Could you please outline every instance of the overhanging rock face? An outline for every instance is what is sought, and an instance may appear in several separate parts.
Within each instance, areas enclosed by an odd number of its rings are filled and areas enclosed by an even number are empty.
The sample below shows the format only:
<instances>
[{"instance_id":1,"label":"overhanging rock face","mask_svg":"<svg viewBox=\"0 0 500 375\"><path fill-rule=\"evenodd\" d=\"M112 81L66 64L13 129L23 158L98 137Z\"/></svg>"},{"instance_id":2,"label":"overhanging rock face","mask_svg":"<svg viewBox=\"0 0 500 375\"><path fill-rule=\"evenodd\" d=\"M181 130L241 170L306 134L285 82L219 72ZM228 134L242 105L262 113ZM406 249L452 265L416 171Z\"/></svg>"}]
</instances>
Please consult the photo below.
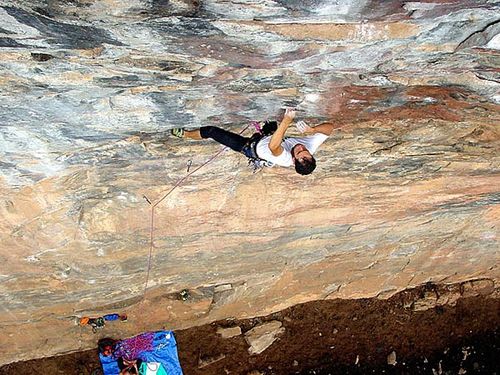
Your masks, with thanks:
<instances>
[{"instance_id":1,"label":"overhanging rock face","mask_svg":"<svg viewBox=\"0 0 500 375\"><path fill-rule=\"evenodd\" d=\"M229 317L241 318L265 314L305 301L328 298L383 297L429 281L449 283L470 280L498 281L500 196L499 159L499 5L493 1L344 1L92 1L4 1L0 6L0 193L2 198L0 228L0 364L93 347L99 335L124 337L144 330L187 327ZM342 125L317 153L318 169L309 177L298 176L293 170L275 168L253 173L242 156L227 151L189 177L151 211L153 206L188 172L202 165L221 149L217 144L169 138L170 128L219 125L237 132L254 120L278 118L284 106L298 106L299 118L312 123L329 120ZM98 335L74 323L82 316L97 316L112 312L128 313L129 322L110 324Z\"/></svg>"}]
</instances>

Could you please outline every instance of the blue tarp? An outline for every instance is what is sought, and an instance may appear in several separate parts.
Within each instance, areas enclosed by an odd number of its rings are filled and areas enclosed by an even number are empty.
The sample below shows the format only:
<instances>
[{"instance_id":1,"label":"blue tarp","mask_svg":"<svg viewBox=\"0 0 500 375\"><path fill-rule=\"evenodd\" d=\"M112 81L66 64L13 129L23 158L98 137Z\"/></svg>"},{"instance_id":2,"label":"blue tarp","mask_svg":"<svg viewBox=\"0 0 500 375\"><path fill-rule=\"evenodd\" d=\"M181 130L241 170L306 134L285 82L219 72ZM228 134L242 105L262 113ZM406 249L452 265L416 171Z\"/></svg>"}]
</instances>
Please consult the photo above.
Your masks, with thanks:
<instances>
[{"instance_id":1,"label":"blue tarp","mask_svg":"<svg viewBox=\"0 0 500 375\"><path fill-rule=\"evenodd\" d=\"M168 375L183 375L178 357L177 348L177 344L172 331L157 331L155 332L147 332L131 338L118 341L115 347L115 351L113 356L105 356L99 354L100 359L103 369L105 375L120 375L120 370L117 362L119 357L123 357L127 359L140 359L145 362L154 362L161 363Z\"/></svg>"}]
</instances>

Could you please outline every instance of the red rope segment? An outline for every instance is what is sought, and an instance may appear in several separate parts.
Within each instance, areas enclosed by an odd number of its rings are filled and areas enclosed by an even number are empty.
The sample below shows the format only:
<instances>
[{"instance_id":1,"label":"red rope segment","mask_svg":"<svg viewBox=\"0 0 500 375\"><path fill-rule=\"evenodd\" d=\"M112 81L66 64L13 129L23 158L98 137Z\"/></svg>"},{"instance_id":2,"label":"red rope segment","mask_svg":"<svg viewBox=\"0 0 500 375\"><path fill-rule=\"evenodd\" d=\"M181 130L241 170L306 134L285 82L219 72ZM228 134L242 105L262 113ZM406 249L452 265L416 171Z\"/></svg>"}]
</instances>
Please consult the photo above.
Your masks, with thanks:
<instances>
[{"instance_id":1,"label":"red rope segment","mask_svg":"<svg viewBox=\"0 0 500 375\"><path fill-rule=\"evenodd\" d=\"M190 176L211 162L229 147L225 146L219 151L206 161L192 171L188 173L183 177L177 181L175 185L155 203L151 205L150 232L150 245L148 257L146 278L144 286L143 299L145 298L146 293L150 276L152 256L154 245L154 219L155 207L159 205L163 201L179 186ZM241 134L249 128L249 125L248 125L238 133Z\"/></svg>"},{"instance_id":2,"label":"red rope segment","mask_svg":"<svg viewBox=\"0 0 500 375\"><path fill-rule=\"evenodd\" d=\"M154 227L154 214L155 206L152 205L151 209L150 228L150 246L147 265L147 271L144 289L143 295L143 299L145 296L145 292L146 294L147 287L149 280L151 266L151 262L153 245L153 232L152 228Z\"/></svg>"}]
</instances>

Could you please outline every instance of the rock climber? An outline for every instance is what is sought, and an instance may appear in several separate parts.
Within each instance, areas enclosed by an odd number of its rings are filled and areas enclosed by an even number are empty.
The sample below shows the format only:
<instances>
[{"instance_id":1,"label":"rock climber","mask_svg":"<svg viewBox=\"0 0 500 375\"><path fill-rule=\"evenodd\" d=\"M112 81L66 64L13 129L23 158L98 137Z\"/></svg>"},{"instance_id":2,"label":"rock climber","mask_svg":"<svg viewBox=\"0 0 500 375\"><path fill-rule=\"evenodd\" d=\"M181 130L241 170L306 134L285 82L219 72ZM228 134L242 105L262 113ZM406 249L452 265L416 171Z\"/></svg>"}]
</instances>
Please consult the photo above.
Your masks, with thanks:
<instances>
[{"instance_id":1,"label":"rock climber","mask_svg":"<svg viewBox=\"0 0 500 375\"><path fill-rule=\"evenodd\" d=\"M338 126L327 122L312 126L307 125L304 121L297 122L296 126L300 133L306 135L301 137L285 137L286 131L294 121L296 114L295 108L287 108L284 117L278 126L274 121L274 130L272 122L266 122L263 127L263 132L255 134L251 137L245 137L214 126L204 126L195 130L186 130L182 128L173 129L172 134L177 137L198 140L209 138L247 156L253 162L258 161L260 166L271 166L276 165L286 167L294 166L297 173L307 175L313 172L316 167L316 161L313 155L319 147Z\"/></svg>"}]
</instances>

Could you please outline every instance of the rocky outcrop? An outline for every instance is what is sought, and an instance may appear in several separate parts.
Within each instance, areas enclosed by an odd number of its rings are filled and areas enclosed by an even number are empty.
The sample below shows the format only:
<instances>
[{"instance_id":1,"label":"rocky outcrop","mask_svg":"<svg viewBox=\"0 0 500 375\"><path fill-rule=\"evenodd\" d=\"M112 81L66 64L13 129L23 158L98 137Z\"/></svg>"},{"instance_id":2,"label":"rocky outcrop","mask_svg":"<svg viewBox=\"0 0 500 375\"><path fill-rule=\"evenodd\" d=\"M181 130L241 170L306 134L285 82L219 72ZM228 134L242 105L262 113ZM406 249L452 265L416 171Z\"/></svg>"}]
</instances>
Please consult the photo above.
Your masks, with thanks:
<instances>
[{"instance_id":1,"label":"rocky outcrop","mask_svg":"<svg viewBox=\"0 0 500 375\"><path fill-rule=\"evenodd\" d=\"M249 354L260 354L275 342L280 334L282 334L286 329L282 327L282 323L279 321L271 321L257 326L245 333L245 339L249 345L249 349L248 350Z\"/></svg>"},{"instance_id":2,"label":"rocky outcrop","mask_svg":"<svg viewBox=\"0 0 500 375\"><path fill-rule=\"evenodd\" d=\"M498 4L487 0L454 2L354 1L252 1L235 3L218 1L6 1L0 5L0 197L0 299L4 312L0 317L0 364L93 347L98 336L125 336L160 327L184 328L230 317L242 318L267 314L301 302L332 298L391 297L395 292L431 281L445 283L482 280L495 290L498 278L499 168ZM311 123L329 120L341 126L317 153L318 169L306 179L287 169L267 169L254 174L242 156L225 152L205 165L221 148L211 142L192 142L168 137L170 128L181 126L195 128L208 123L240 132L253 120L278 118L284 106L300 108L299 117ZM128 313L128 322L107 325L97 335L76 323L81 316L97 316L113 312ZM188 172L204 165L161 201Z\"/></svg>"}]
</instances>

